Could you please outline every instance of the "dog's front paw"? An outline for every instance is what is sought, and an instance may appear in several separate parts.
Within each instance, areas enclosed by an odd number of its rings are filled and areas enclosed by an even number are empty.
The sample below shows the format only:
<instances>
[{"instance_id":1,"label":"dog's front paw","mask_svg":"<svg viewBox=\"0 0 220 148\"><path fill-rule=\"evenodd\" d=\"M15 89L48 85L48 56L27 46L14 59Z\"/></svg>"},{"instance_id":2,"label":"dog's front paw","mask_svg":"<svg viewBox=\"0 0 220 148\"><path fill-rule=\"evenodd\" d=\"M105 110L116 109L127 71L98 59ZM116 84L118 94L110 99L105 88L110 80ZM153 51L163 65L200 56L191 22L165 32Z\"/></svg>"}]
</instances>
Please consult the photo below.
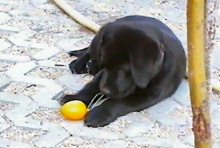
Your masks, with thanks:
<instances>
[{"instance_id":1,"label":"dog's front paw","mask_svg":"<svg viewBox=\"0 0 220 148\"><path fill-rule=\"evenodd\" d=\"M86 64L82 62L81 63L79 59L73 61L69 64L69 68L73 74L80 74L87 73Z\"/></svg>"},{"instance_id":2,"label":"dog's front paw","mask_svg":"<svg viewBox=\"0 0 220 148\"><path fill-rule=\"evenodd\" d=\"M108 108L106 108L101 105L99 106L94 108L89 112L87 117L84 121L85 125L89 127L102 127L109 124L111 122L115 120L116 119L113 115L112 113L111 115L111 110L108 110Z\"/></svg>"},{"instance_id":3,"label":"dog's front paw","mask_svg":"<svg viewBox=\"0 0 220 148\"><path fill-rule=\"evenodd\" d=\"M59 101L60 105L64 105L66 103L70 101L78 100L79 101L83 101L81 102L85 103L86 106L88 106L89 102L90 104L91 98L92 97L83 95L77 94L74 95L66 95Z\"/></svg>"},{"instance_id":4,"label":"dog's front paw","mask_svg":"<svg viewBox=\"0 0 220 148\"><path fill-rule=\"evenodd\" d=\"M60 105L64 105L66 103L70 101L76 100L75 98L74 100L74 95L65 95L59 102Z\"/></svg>"},{"instance_id":5,"label":"dog's front paw","mask_svg":"<svg viewBox=\"0 0 220 148\"><path fill-rule=\"evenodd\" d=\"M89 74L94 75L100 71L100 67L99 69L98 65L96 61L93 61L91 60L87 62L86 67Z\"/></svg>"}]
</instances>

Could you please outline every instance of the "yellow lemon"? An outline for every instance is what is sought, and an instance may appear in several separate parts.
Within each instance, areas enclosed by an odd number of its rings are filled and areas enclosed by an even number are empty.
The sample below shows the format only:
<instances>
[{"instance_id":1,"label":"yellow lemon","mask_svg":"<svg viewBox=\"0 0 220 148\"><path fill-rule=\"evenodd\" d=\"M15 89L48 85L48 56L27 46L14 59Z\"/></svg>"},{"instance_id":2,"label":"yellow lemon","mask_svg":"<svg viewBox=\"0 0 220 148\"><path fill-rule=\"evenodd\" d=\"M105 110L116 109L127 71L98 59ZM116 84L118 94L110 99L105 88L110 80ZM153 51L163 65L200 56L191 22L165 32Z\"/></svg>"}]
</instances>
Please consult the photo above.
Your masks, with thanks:
<instances>
[{"instance_id":1,"label":"yellow lemon","mask_svg":"<svg viewBox=\"0 0 220 148\"><path fill-rule=\"evenodd\" d=\"M86 106L82 101L74 100L75 101L71 101L64 104L61 108L61 113L66 119L71 120L78 120L83 119L87 112L87 110Z\"/></svg>"}]
</instances>

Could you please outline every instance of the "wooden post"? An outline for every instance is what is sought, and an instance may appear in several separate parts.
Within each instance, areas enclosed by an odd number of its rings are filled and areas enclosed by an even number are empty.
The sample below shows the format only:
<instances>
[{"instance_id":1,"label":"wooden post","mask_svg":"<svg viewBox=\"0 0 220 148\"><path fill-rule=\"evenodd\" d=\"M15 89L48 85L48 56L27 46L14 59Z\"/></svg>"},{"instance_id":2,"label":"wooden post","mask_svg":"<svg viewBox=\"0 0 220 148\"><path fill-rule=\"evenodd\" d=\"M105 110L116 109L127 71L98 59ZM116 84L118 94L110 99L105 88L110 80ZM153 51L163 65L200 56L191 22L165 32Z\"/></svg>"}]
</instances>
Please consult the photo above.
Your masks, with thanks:
<instances>
[{"instance_id":1,"label":"wooden post","mask_svg":"<svg viewBox=\"0 0 220 148\"><path fill-rule=\"evenodd\" d=\"M212 148L211 130L210 125L211 118L210 120L208 97L207 77L205 60L206 34L205 23L206 21L205 16L206 0L188 0L187 13L187 17L188 47L189 53L188 51L189 65L189 76L188 74L189 79L190 89L191 101L193 116L193 129L195 140L195 148Z\"/></svg>"}]
</instances>

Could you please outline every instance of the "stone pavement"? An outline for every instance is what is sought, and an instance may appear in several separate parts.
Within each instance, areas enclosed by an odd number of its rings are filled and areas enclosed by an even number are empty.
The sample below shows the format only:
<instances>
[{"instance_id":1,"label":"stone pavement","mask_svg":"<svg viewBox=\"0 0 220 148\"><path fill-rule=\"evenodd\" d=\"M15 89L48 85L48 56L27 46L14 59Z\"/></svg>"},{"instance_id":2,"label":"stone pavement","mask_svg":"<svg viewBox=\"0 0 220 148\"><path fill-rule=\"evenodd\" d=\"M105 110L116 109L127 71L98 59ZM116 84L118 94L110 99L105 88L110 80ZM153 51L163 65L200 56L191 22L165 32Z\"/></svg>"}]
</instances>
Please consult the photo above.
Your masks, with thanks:
<instances>
[{"instance_id":1,"label":"stone pavement","mask_svg":"<svg viewBox=\"0 0 220 148\"><path fill-rule=\"evenodd\" d=\"M88 46L94 34L76 23L54 5L53 1L43 0L0 0L0 147L3 148L9 147L14 148L39 148L43 147L60 148L68 147L73 148L155 148L188 148L193 147L193 134L191 130L191 119L192 115L190 106L188 82L185 79L176 93L170 98L150 108L138 113L132 113L119 119L107 126L102 128L91 128L85 127L81 121L77 122L72 122L64 120L59 113L59 106L57 99L65 93L73 93L81 89L84 84L91 80L91 76L81 75L72 75L68 69L68 63L74 59L74 57L70 57L65 53L70 50L76 50ZM115 0L73 0L67 2L78 11L89 18L102 25L117 18L128 15L137 14L156 17L170 26L181 40L186 49L186 1L178 0L123 0L119 1ZM220 147L220 94L213 93L211 100L213 139L216 148ZM220 63L219 59L220 51L220 30L218 25L215 41L215 49L213 52L213 77L219 80L220 74ZM220 10L217 17L218 23L220 20ZM55 66L55 64L62 64L66 66Z\"/></svg>"}]
</instances>

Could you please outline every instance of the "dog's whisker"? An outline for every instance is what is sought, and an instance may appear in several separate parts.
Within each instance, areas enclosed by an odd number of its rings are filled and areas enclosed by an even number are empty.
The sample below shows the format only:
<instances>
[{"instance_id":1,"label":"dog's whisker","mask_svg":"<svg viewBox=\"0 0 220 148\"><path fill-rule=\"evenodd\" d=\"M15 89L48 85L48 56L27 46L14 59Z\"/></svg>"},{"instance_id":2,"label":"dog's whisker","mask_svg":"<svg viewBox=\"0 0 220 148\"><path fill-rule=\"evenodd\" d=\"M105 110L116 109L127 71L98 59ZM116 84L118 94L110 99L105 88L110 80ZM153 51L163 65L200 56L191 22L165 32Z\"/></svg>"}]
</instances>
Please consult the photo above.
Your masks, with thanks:
<instances>
[{"instance_id":1,"label":"dog's whisker","mask_svg":"<svg viewBox=\"0 0 220 148\"><path fill-rule=\"evenodd\" d=\"M101 93L103 92L100 92L96 94L92 99L88 106L88 109L93 109L102 98L103 98L104 94ZM94 104L93 106L92 104L96 98L97 96L101 95L98 99Z\"/></svg>"}]
</instances>

